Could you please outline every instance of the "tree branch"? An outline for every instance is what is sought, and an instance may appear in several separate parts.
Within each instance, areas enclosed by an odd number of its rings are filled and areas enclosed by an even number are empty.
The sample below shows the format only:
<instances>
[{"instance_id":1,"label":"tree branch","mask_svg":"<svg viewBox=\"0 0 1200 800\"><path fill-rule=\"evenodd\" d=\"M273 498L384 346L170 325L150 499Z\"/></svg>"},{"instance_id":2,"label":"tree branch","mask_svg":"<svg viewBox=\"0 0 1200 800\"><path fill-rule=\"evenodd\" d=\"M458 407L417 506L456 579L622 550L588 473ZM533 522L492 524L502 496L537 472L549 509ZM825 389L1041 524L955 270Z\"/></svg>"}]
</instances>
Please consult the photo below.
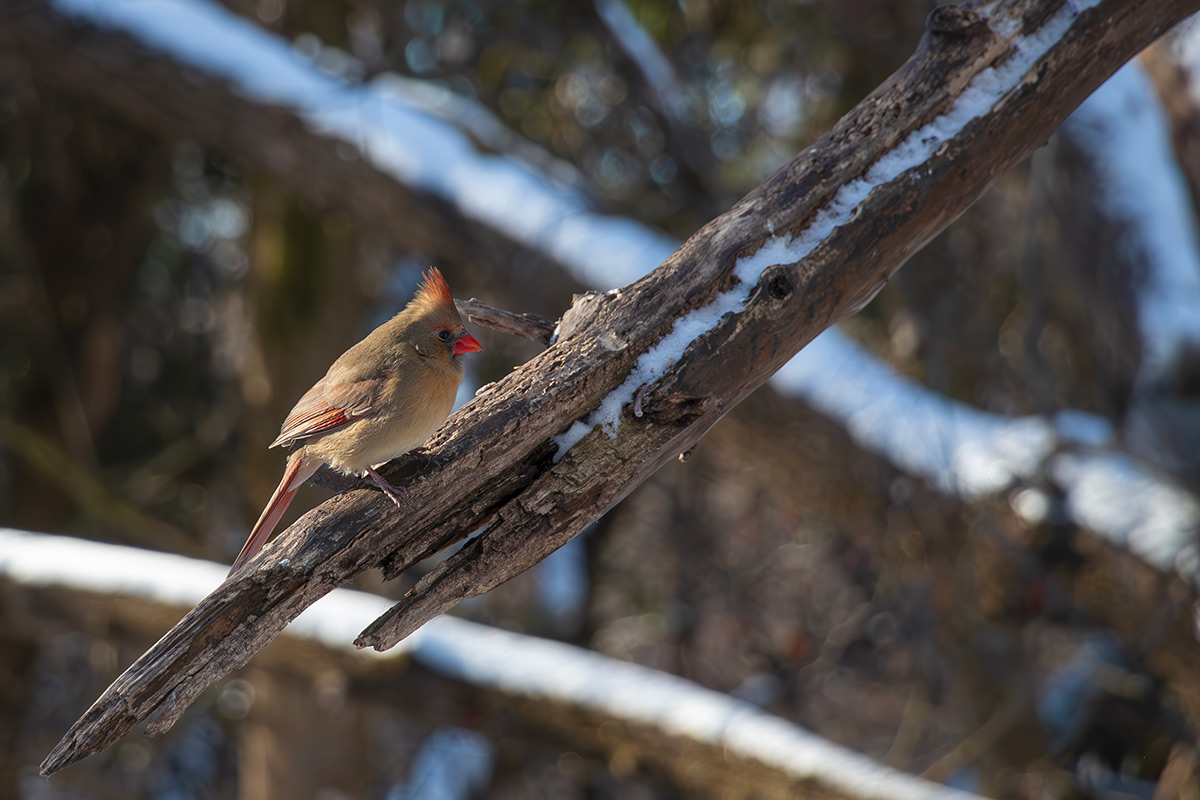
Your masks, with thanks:
<instances>
[{"instance_id":1,"label":"tree branch","mask_svg":"<svg viewBox=\"0 0 1200 800\"><path fill-rule=\"evenodd\" d=\"M669 775L679 786L695 791L720 789L764 798L806 796L863 800L971 800L975 797L880 764L740 700L659 671L558 642L506 632L464 620L442 618L384 657L395 655L390 671L364 682L376 686L415 681L402 665L414 661L442 679L460 682L474 689L477 705L483 691L503 696L504 719L513 716L584 752L637 754L635 759ZM148 606L157 621L202 598L206 581L219 580L226 568L216 564L164 553L0 528L0 587L11 581L26 592L50 588L59 599L77 594L98 598L129 597L137 604L109 604L105 611L118 619L96 623L100 628L146 630ZM288 627L287 636L309 640L365 660L348 642L353 631L389 605L386 598L339 588L309 616ZM302 675L322 660L285 658L277 652L273 660ZM390 700L360 686L362 705L386 704ZM350 742L331 743L330 759L354 745ZM36 630L50 622L41 615L21 627ZM20 614L22 604L9 602L3 610ZM68 616L75 606L67 602L55 610ZM447 688L444 683L436 695L441 705ZM54 604L33 603L38 612Z\"/></svg>"},{"instance_id":2,"label":"tree branch","mask_svg":"<svg viewBox=\"0 0 1200 800\"><path fill-rule=\"evenodd\" d=\"M423 579L404 601L370 627L358 641L382 649L463 598L486 591L539 560L580 531L666 461L695 443L713 424L824 328L864 304L910 256L973 202L997 176L1041 144L1074 107L1122 63L1192 10L1200 0L1168 0L1148 6L1129 0L1064 4L1030 1L980 4L949 20L941 15L914 57L819 141L725 214L701 229L655 272L619 292L581 297L564 316L560 340L520 370L484 390L435 436L429 463L397 462L386 472L391 480L404 480L418 509L403 513L372 491L351 489L308 513L234 578L219 587L109 688L46 759L42 771L48 774L109 745L146 717L152 733L168 728L197 694L223 674L244 664L304 608L364 569L381 568L388 578L482 526L486 530Z\"/></svg>"},{"instance_id":3,"label":"tree branch","mask_svg":"<svg viewBox=\"0 0 1200 800\"><path fill-rule=\"evenodd\" d=\"M532 314L518 314L501 309L474 298L467 300L455 299L455 305L460 313L468 322L503 333L521 337L549 347L554 333L554 324Z\"/></svg>"}]
</instances>

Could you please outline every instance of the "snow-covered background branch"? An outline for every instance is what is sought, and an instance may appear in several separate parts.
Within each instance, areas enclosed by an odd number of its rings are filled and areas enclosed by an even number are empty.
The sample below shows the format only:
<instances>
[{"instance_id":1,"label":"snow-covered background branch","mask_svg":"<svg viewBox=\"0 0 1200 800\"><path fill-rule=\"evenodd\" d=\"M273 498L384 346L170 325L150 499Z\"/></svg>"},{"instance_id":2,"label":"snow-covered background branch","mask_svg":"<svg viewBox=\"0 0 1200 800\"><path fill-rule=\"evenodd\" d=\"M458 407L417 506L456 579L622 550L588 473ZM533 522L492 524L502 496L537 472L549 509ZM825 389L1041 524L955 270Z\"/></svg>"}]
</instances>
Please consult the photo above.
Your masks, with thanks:
<instances>
[{"instance_id":1,"label":"snow-covered background branch","mask_svg":"<svg viewBox=\"0 0 1200 800\"><path fill-rule=\"evenodd\" d=\"M350 644L357 632L390 607L386 598L340 588L300 616L288 629L289 635L313 640L328 648L352 651L367 660L408 658L445 677L526 700L566 706L575 712L596 715L600 720L653 729L653 737L681 737L711 751L710 758L721 758L777 773L774 778L838 797L890 800L968 800L972 795L944 788L891 769L831 743L747 703L671 675L554 641L513 634L451 617L440 618L386 654L357 650ZM165 554L0 528L0 578L20 587L35 587L138 600L180 608L193 606L226 577L227 566ZM480 773L455 776L465 738L483 752L471 752L466 762L494 760L493 748L464 731L446 748L443 735L431 741L425 760L451 763L425 765L437 782L420 786L421 796L467 797L488 783L490 768L483 766ZM421 776L413 775L406 791L415 792Z\"/></svg>"}]
</instances>

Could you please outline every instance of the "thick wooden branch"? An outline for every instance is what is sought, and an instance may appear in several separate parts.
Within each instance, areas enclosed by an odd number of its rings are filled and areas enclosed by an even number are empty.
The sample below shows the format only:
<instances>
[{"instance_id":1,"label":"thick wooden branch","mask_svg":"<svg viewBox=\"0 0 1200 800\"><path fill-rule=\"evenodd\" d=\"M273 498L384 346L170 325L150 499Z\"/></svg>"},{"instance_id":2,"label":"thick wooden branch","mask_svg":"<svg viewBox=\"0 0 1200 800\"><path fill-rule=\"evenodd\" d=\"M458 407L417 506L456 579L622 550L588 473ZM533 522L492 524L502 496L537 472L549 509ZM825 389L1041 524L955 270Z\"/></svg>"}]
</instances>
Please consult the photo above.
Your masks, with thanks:
<instances>
[{"instance_id":1,"label":"thick wooden branch","mask_svg":"<svg viewBox=\"0 0 1200 800\"><path fill-rule=\"evenodd\" d=\"M694 444L714 423L823 329L860 306L916 251L974 201L998 175L1039 147L1076 105L1127 59L1198 6L1200 0L1169 0L1149 5L1128 0L1068 4L1030 0L976 4L935 14L916 55L830 132L724 215L702 228L654 273L617 293L583 296L565 314L558 342L520 370L483 390L431 440L432 459L394 463L386 474L407 486L417 510L402 513L372 490L349 490L308 513L232 580L221 585L107 690L42 764L48 774L114 742L140 720L149 718L151 733L169 727L198 693L222 675L246 662L308 604L364 570L379 567L388 578L481 527L486 530L423 579L404 601L365 631L358 643L383 649L463 598L484 592L539 560L581 530L669 459ZM621 411L612 433L591 416L605 398ZM582 434L568 449L562 433ZM638 358L663 351L653 364Z\"/></svg>"}]
</instances>

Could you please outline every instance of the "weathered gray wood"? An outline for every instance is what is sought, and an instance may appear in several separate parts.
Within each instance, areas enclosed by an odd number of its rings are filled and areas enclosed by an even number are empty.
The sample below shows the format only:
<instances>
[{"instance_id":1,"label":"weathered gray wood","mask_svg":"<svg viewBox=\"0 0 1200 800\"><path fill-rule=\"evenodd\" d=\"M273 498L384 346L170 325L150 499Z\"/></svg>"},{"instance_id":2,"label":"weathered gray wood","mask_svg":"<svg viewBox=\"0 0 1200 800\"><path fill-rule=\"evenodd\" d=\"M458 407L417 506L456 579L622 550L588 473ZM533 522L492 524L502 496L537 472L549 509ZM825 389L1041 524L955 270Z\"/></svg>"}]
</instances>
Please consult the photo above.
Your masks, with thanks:
<instances>
[{"instance_id":1,"label":"weathered gray wood","mask_svg":"<svg viewBox=\"0 0 1200 800\"><path fill-rule=\"evenodd\" d=\"M1068 36L1051 48L1015 91L949 141L921 166L875 189L850 220L836 229L802 261L770 268L760 276L747 306L699 338L659 381L638 391L639 416L627 412L615 439L597 429L556 462L554 437L585 416L628 375L637 357L672 329L676 319L738 283L732 273L738 257L754 253L769 237L801 231L842 186L861 176L883 154L946 109L974 75L1007 57L1011 42L1000 26L1035 29L1062 4L1040 0L977 4L992 17L987 24L971 10L937 16L916 55L824 137L724 215L702 228L656 271L618 293L585 296L565 315L559 342L502 381L486 387L431 440L431 459L398 461L385 474L405 484L417 510L402 512L371 490L353 488L308 513L231 580L221 585L108 689L47 758L42 771L48 774L116 741L137 722L153 715L153 731L168 728L202 689L252 657L308 604L365 569L380 567L389 578L482 526L487 530L418 584L408 598L364 632L358 643L384 649L433 615L520 572L576 534L666 461L691 446L721 417L823 329L861 304L911 255L974 201L998 175L1039 146L1078 103L1129 57L1200 5L1200 0L1164 0L1155 4L1110 0L1082 13Z\"/></svg>"},{"instance_id":2,"label":"weathered gray wood","mask_svg":"<svg viewBox=\"0 0 1200 800\"><path fill-rule=\"evenodd\" d=\"M519 314L503 310L474 298L467 300L455 299L455 305L460 313L468 322L500 332L528 339L546 346L551 343L554 332L554 324L532 314L525 313Z\"/></svg>"}]
</instances>

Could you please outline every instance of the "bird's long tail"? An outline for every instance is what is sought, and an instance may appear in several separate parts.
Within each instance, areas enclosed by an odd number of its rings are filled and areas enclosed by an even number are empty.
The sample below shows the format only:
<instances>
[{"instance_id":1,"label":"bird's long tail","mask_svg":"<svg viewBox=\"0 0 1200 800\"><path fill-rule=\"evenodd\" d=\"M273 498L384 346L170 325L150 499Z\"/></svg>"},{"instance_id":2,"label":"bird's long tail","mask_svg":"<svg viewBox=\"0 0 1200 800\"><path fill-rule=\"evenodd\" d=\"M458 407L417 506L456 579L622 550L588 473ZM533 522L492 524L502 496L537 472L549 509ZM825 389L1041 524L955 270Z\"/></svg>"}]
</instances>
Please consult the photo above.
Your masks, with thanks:
<instances>
[{"instance_id":1,"label":"bird's long tail","mask_svg":"<svg viewBox=\"0 0 1200 800\"><path fill-rule=\"evenodd\" d=\"M233 564L227 577L231 576L260 551L290 504L299 488L316 470L317 464L309 465L299 453L295 453L289 461L282 479L266 506Z\"/></svg>"}]
</instances>

